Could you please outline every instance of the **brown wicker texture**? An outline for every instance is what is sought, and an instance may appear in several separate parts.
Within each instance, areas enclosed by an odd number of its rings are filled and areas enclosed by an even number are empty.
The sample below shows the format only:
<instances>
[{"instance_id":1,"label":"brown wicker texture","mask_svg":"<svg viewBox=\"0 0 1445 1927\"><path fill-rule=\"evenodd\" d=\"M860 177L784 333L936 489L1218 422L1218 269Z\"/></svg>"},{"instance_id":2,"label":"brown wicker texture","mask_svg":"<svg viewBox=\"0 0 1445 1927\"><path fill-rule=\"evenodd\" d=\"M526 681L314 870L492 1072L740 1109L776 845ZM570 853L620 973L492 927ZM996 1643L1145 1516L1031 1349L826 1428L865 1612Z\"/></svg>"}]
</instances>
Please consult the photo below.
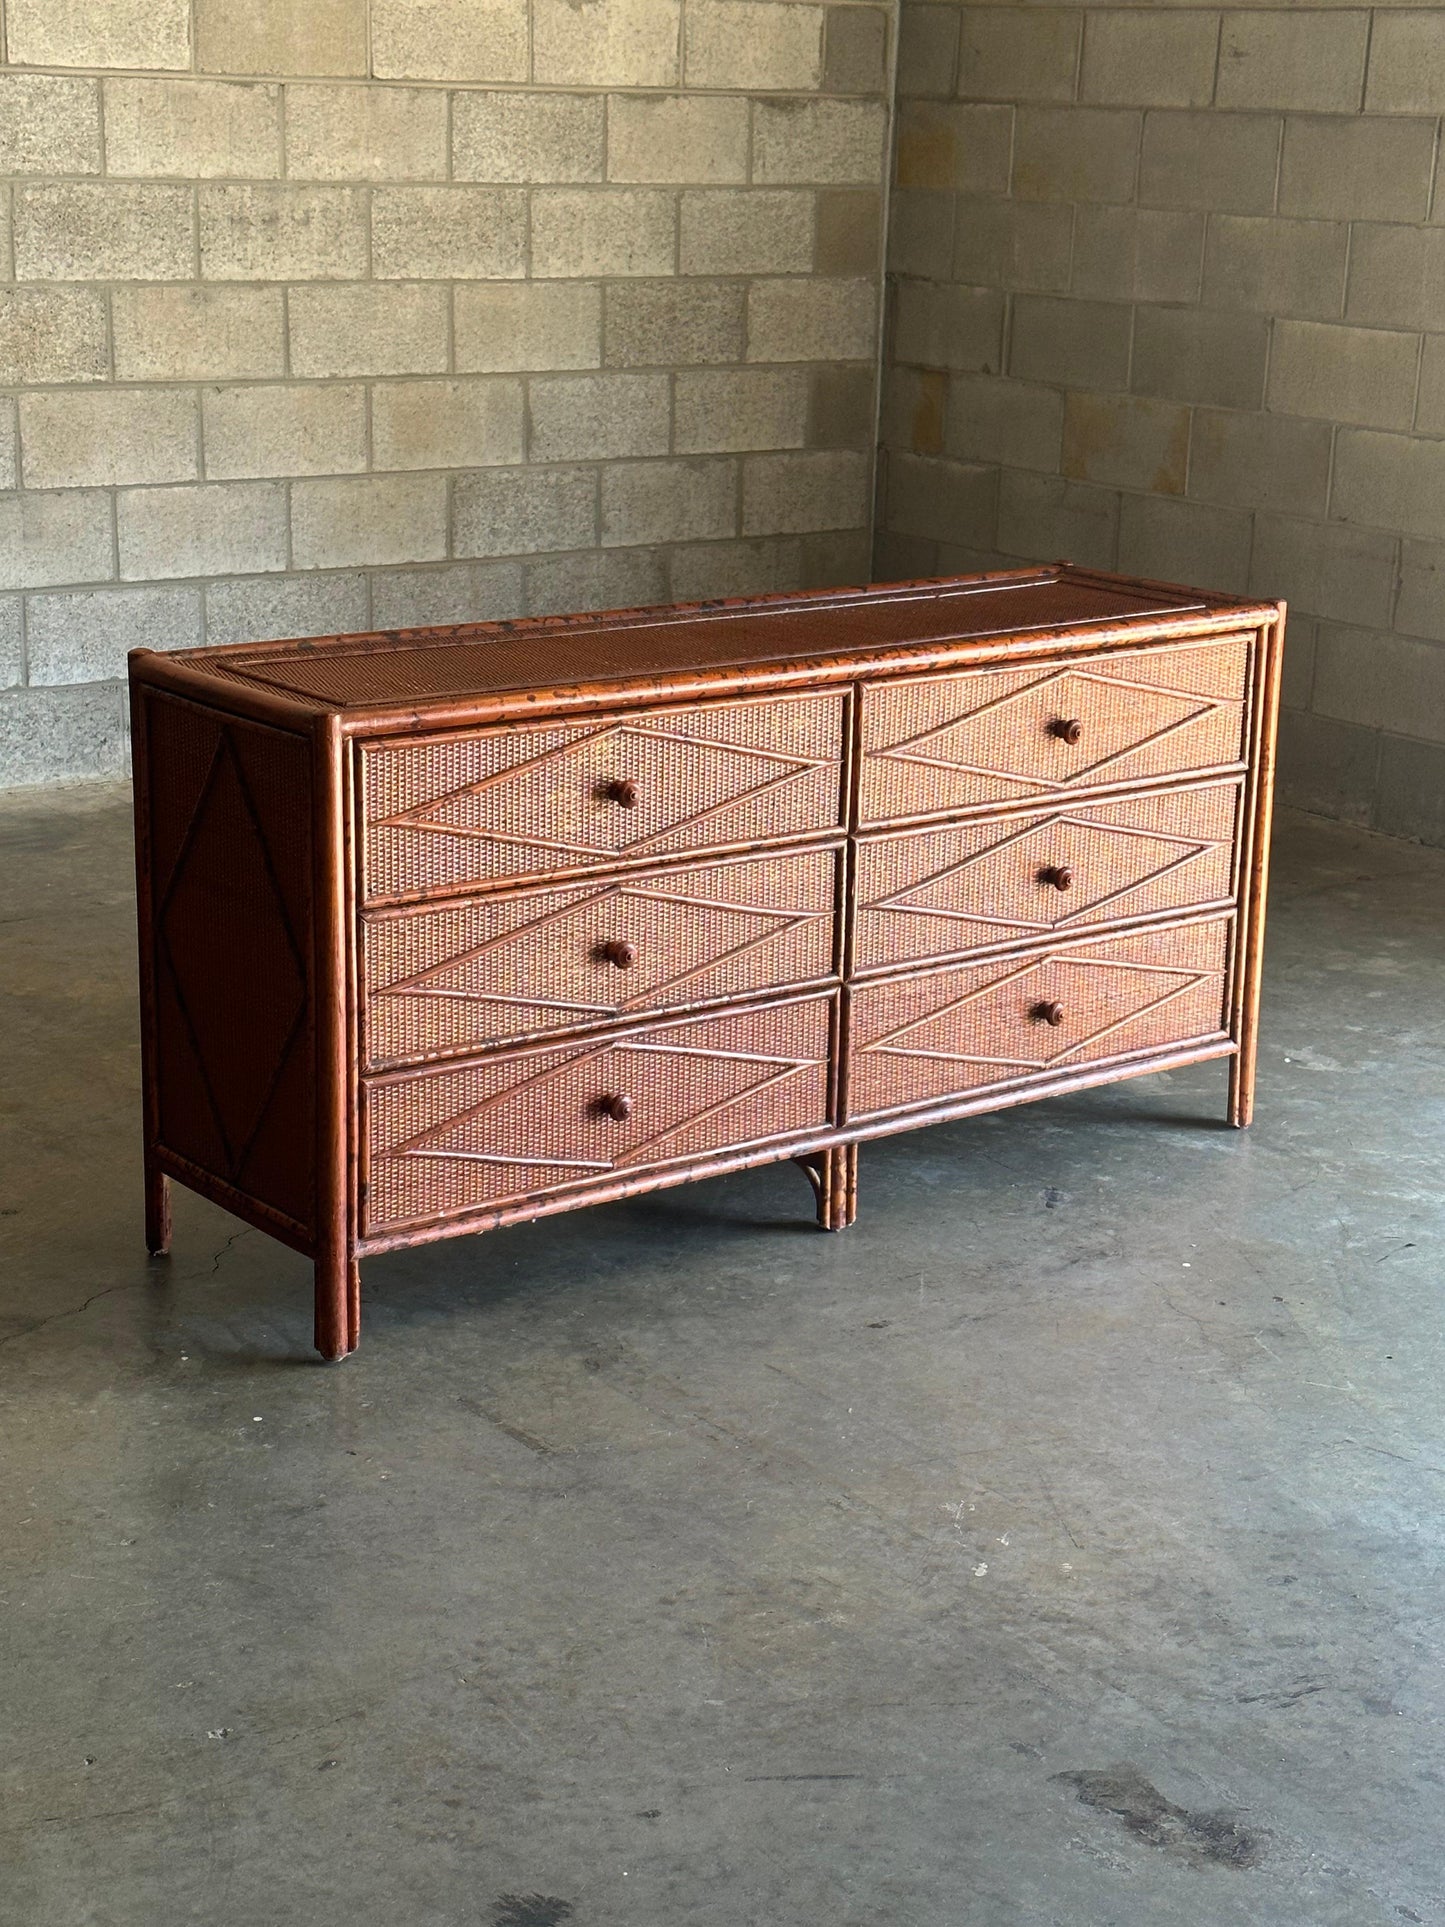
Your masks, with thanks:
<instances>
[{"instance_id":1,"label":"brown wicker texture","mask_svg":"<svg viewBox=\"0 0 1445 1927\"><path fill-rule=\"evenodd\" d=\"M949 968L863 986L852 993L849 1118L919 1105L1140 1052L1159 1051L1223 1034L1226 961L1232 924L1221 920L1070 945L1012 959ZM1061 1016L1056 1024L1043 1014L1051 1007Z\"/></svg>"},{"instance_id":2,"label":"brown wicker texture","mask_svg":"<svg viewBox=\"0 0 1445 1927\"><path fill-rule=\"evenodd\" d=\"M707 705L550 729L500 728L364 750L365 894L373 902L540 872L555 874L694 849L724 847L836 828L840 821L844 697L827 695ZM633 801L620 801L613 786L634 784Z\"/></svg>"},{"instance_id":3,"label":"brown wicker texture","mask_svg":"<svg viewBox=\"0 0 1445 1927\"><path fill-rule=\"evenodd\" d=\"M364 1060L370 1069L596 1024L611 1019L760 993L827 978L835 968L835 909L840 851L808 848L730 862L632 874L607 882L489 897L436 909L367 916L362 925Z\"/></svg>"},{"instance_id":4,"label":"brown wicker texture","mask_svg":"<svg viewBox=\"0 0 1445 1927\"><path fill-rule=\"evenodd\" d=\"M911 818L1053 792L1132 782L1240 764L1243 759L1244 700L1250 659L1249 638L1231 637L1207 644L1113 655L1066 667L976 671L954 676L902 680L868 689L864 700L861 817L864 822ZM1055 728L1076 722L1078 741L1066 740Z\"/></svg>"},{"instance_id":5,"label":"brown wicker texture","mask_svg":"<svg viewBox=\"0 0 1445 1927\"><path fill-rule=\"evenodd\" d=\"M505 1201L606 1180L616 1172L827 1128L831 996L822 996L663 1024L564 1048L505 1053L455 1068L364 1084L364 1135L369 1167L365 1212L368 1231L432 1220Z\"/></svg>"},{"instance_id":6,"label":"brown wicker texture","mask_svg":"<svg viewBox=\"0 0 1445 1927\"><path fill-rule=\"evenodd\" d=\"M308 744L302 739L151 694L145 703L151 836L150 899L154 958L159 1143L182 1159L269 1206L303 1229L312 1222L314 1153L313 1066L309 992L311 858Z\"/></svg>"},{"instance_id":7,"label":"brown wicker texture","mask_svg":"<svg viewBox=\"0 0 1445 1927\"><path fill-rule=\"evenodd\" d=\"M1234 845L1239 799L1238 783L1190 790L1153 792L1140 797L859 839L854 967L860 971L1036 940L1053 933L1218 904L1231 898L1235 885Z\"/></svg>"}]
</instances>

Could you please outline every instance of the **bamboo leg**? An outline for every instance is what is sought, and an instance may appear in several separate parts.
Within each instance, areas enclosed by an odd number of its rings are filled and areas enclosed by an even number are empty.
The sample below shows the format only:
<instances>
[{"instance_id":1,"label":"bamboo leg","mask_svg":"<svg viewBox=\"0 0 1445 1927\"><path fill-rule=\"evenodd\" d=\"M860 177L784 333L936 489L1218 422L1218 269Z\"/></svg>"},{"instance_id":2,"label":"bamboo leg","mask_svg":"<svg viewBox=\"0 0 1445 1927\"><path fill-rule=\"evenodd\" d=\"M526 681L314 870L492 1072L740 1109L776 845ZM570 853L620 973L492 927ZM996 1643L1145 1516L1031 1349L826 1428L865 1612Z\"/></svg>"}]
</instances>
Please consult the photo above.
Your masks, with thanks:
<instances>
[{"instance_id":1,"label":"bamboo leg","mask_svg":"<svg viewBox=\"0 0 1445 1927\"><path fill-rule=\"evenodd\" d=\"M814 1191L819 1227L835 1232L846 1228L855 1221L857 1209L857 1145L848 1144L804 1155L794 1160L809 1178Z\"/></svg>"},{"instance_id":2,"label":"bamboo leg","mask_svg":"<svg viewBox=\"0 0 1445 1927\"><path fill-rule=\"evenodd\" d=\"M1239 1052L1229 1060L1229 1075L1227 1120L1230 1125L1240 1129L1247 1128L1253 1120L1256 1067L1255 1037L1252 1026L1242 1042Z\"/></svg>"},{"instance_id":3,"label":"bamboo leg","mask_svg":"<svg viewBox=\"0 0 1445 1927\"><path fill-rule=\"evenodd\" d=\"M145 1236L147 1250L152 1257L167 1256L170 1250L172 1229L170 1183L168 1176L148 1160L145 1167L144 1185Z\"/></svg>"},{"instance_id":4,"label":"bamboo leg","mask_svg":"<svg viewBox=\"0 0 1445 1927\"><path fill-rule=\"evenodd\" d=\"M315 1292L315 1348L327 1362L337 1362L356 1349L359 1337L360 1291L359 1263L343 1250L319 1253L314 1266Z\"/></svg>"}]
</instances>

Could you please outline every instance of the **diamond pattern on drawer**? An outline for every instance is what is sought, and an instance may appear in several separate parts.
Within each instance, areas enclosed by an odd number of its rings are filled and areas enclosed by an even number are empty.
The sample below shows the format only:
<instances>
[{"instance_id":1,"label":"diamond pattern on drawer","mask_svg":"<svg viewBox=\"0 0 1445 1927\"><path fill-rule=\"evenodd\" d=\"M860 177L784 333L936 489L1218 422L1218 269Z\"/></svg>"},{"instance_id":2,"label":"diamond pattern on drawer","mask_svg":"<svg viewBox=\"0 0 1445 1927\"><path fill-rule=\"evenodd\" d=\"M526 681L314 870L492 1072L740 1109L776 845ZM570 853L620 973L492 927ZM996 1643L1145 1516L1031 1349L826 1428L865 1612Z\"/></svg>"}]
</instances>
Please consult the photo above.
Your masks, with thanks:
<instances>
[{"instance_id":1,"label":"diamond pattern on drawer","mask_svg":"<svg viewBox=\"0 0 1445 1927\"><path fill-rule=\"evenodd\" d=\"M1243 701L1250 646L1245 636L1185 648L1161 648L1031 669L965 671L942 677L904 680L869 690L865 695L861 811L864 822L923 815L1043 793L1133 781L1236 764L1243 756Z\"/></svg>"},{"instance_id":2,"label":"diamond pattern on drawer","mask_svg":"<svg viewBox=\"0 0 1445 1927\"><path fill-rule=\"evenodd\" d=\"M848 1111L854 1117L972 1094L994 1086L1223 1034L1225 968L1231 923L1222 920L1168 931L1147 931L985 964L950 968L863 986L853 994Z\"/></svg>"},{"instance_id":3,"label":"diamond pattern on drawer","mask_svg":"<svg viewBox=\"0 0 1445 1927\"><path fill-rule=\"evenodd\" d=\"M363 921L364 1052L368 1068L581 1026L634 1013L805 984L833 972L837 851L805 849L714 865L642 873L612 882L499 896L435 909L368 917Z\"/></svg>"},{"instance_id":4,"label":"diamond pattern on drawer","mask_svg":"<svg viewBox=\"0 0 1445 1927\"><path fill-rule=\"evenodd\" d=\"M369 1230L506 1203L684 1157L696 1157L827 1126L831 995L651 1026L621 1038L604 1037L563 1048L513 1052L446 1070L363 1084L369 1169L366 1215Z\"/></svg>"}]
</instances>

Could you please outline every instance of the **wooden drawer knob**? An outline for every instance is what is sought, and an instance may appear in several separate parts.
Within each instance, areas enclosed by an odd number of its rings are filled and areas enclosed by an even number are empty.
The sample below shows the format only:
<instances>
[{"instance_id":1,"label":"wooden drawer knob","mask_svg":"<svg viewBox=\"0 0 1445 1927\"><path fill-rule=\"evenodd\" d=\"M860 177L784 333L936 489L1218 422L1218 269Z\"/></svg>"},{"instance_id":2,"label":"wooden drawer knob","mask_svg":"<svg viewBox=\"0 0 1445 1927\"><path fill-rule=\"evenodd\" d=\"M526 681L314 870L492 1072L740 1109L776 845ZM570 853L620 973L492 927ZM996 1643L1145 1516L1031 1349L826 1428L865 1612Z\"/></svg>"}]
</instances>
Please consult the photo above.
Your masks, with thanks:
<instances>
[{"instance_id":1,"label":"wooden drawer knob","mask_svg":"<svg viewBox=\"0 0 1445 1927\"><path fill-rule=\"evenodd\" d=\"M626 939L614 939L601 945L601 954L604 959L619 969L630 969L636 960L637 954L635 945Z\"/></svg>"},{"instance_id":2,"label":"wooden drawer knob","mask_svg":"<svg viewBox=\"0 0 1445 1927\"><path fill-rule=\"evenodd\" d=\"M625 1122L631 1117L633 1110L633 1099L625 1094L613 1094L605 1097L600 1101L600 1108L606 1116L617 1122Z\"/></svg>"},{"instance_id":3,"label":"wooden drawer knob","mask_svg":"<svg viewBox=\"0 0 1445 1927\"><path fill-rule=\"evenodd\" d=\"M634 807L638 801L640 792L637 782L629 777L610 780L605 786L605 795L623 807L630 808Z\"/></svg>"},{"instance_id":4,"label":"wooden drawer knob","mask_svg":"<svg viewBox=\"0 0 1445 1927\"><path fill-rule=\"evenodd\" d=\"M1049 733L1070 745L1077 745L1082 737L1082 723L1077 719L1056 719L1049 724Z\"/></svg>"},{"instance_id":5,"label":"wooden drawer knob","mask_svg":"<svg viewBox=\"0 0 1445 1927\"><path fill-rule=\"evenodd\" d=\"M1072 869L1066 865L1061 866L1047 866L1040 870L1038 877L1040 883L1050 885L1060 891L1070 890L1074 879Z\"/></svg>"},{"instance_id":6,"label":"wooden drawer knob","mask_svg":"<svg viewBox=\"0 0 1445 1927\"><path fill-rule=\"evenodd\" d=\"M1062 1025L1065 1018L1064 1006L1057 1002L1043 1002L1034 1006L1032 1014L1035 1018L1055 1027Z\"/></svg>"}]
</instances>

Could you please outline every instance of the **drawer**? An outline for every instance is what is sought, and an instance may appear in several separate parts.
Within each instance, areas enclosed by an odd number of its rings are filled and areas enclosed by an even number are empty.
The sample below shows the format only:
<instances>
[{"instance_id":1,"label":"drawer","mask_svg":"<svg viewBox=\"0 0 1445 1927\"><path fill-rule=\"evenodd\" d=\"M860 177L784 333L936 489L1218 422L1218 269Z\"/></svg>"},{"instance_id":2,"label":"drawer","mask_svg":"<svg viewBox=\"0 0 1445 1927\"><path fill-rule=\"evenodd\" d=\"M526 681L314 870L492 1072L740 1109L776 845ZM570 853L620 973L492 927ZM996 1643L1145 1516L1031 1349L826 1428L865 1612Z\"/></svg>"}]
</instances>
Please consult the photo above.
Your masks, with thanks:
<instances>
[{"instance_id":1,"label":"drawer","mask_svg":"<svg viewBox=\"0 0 1445 1927\"><path fill-rule=\"evenodd\" d=\"M834 848L781 851L722 863L639 872L567 888L510 892L435 908L371 913L362 925L363 1061L369 1069L644 1013L807 984L834 974L839 851Z\"/></svg>"},{"instance_id":2,"label":"drawer","mask_svg":"<svg viewBox=\"0 0 1445 1927\"><path fill-rule=\"evenodd\" d=\"M1232 921L1222 919L1166 930L1151 930L1060 946L1027 956L959 966L871 983L854 991L850 1016L849 1118L985 1094L991 1090L1194 1042L1224 1039L1226 974Z\"/></svg>"},{"instance_id":3,"label":"drawer","mask_svg":"<svg viewBox=\"0 0 1445 1927\"><path fill-rule=\"evenodd\" d=\"M567 874L679 852L746 845L827 831L841 824L845 696L808 694L643 712L595 721L494 729L367 746L361 750L362 891L369 903L448 891L531 874Z\"/></svg>"},{"instance_id":4,"label":"drawer","mask_svg":"<svg viewBox=\"0 0 1445 1927\"><path fill-rule=\"evenodd\" d=\"M859 815L864 823L920 817L1093 787L1154 779L1238 765L1244 758L1245 697L1253 637L1236 635L1201 643L1167 645L1032 667L962 671L948 675L885 682L864 691Z\"/></svg>"},{"instance_id":5,"label":"drawer","mask_svg":"<svg viewBox=\"0 0 1445 1927\"><path fill-rule=\"evenodd\" d=\"M490 1208L513 1208L566 1187L604 1187L617 1176L829 1128L829 1059L833 993L651 1026L561 1047L513 1051L451 1068L362 1082L365 1218L368 1232Z\"/></svg>"},{"instance_id":6,"label":"drawer","mask_svg":"<svg viewBox=\"0 0 1445 1927\"><path fill-rule=\"evenodd\" d=\"M1040 939L1126 919L1221 904L1234 895L1239 785L1231 783L1179 791L1160 791L1106 803L1089 803L859 839L854 967L858 972Z\"/></svg>"}]
</instances>

